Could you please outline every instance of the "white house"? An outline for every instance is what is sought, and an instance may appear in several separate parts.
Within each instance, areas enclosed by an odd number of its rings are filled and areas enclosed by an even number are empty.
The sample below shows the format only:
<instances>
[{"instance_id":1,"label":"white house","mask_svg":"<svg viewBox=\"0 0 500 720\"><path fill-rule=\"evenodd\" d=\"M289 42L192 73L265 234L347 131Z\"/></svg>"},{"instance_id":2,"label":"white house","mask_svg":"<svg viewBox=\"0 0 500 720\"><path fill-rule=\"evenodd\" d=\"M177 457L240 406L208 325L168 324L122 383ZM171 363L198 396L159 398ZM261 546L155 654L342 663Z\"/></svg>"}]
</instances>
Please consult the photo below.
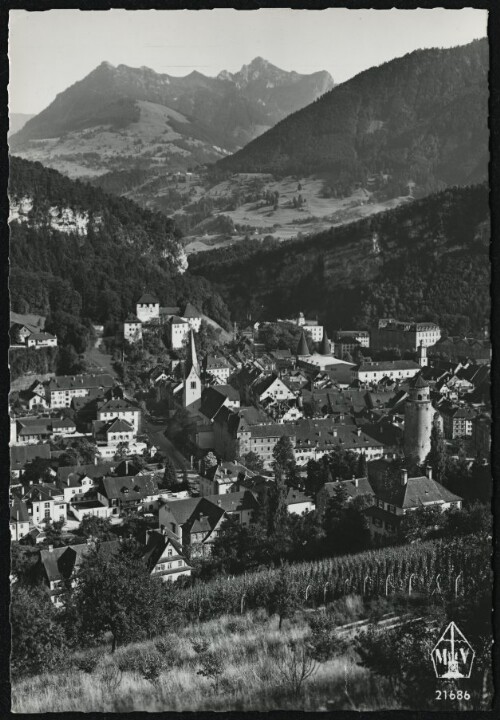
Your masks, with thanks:
<instances>
[{"instance_id":1,"label":"white house","mask_svg":"<svg viewBox=\"0 0 500 720\"><path fill-rule=\"evenodd\" d=\"M222 356L207 355L205 362L205 369L206 373L212 376L221 384L225 384L227 381L231 373L231 368L229 362Z\"/></svg>"},{"instance_id":2,"label":"white house","mask_svg":"<svg viewBox=\"0 0 500 720\"><path fill-rule=\"evenodd\" d=\"M9 527L12 541L18 541L24 537L29 533L29 528L30 518L26 504L22 501L16 500L11 502L10 509L10 514Z\"/></svg>"},{"instance_id":3,"label":"white house","mask_svg":"<svg viewBox=\"0 0 500 720\"><path fill-rule=\"evenodd\" d=\"M123 327L124 340L130 343L134 343L139 342L142 338L142 322L138 318L133 316L129 316L125 321Z\"/></svg>"},{"instance_id":4,"label":"white house","mask_svg":"<svg viewBox=\"0 0 500 720\"><path fill-rule=\"evenodd\" d=\"M407 470L402 469L399 482L388 483L379 488L374 486L374 504L364 511L369 523L370 532L373 537L380 536L387 537L397 533L402 517L409 512L424 507L438 507L442 512L451 508L462 509L462 498L452 493L438 482L432 479L432 471L429 466L424 476L409 478Z\"/></svg>"},{"instance_id":5,"label":"white house","mask_svg":"<svg viewBox=\"0 0 500 720\"><path fill-rule=\"evenodd\" d=\"M285 501L288 513L291 514L301 515L307 512L313 511L315 508L315 503L311 498L296 488L289 488Z\"/></svg>"},{"instance_id":6,"label":"white house","mask_svg":"<svg viewBox=\"0 0 500 720\"><path fill-rule=\"evenodd\" d=\"M362 383L379 383L383 378L387 377L393 380L397 380L402 381L413 377L421 371L420 365L416 362L412 360L394 360L390 361L378 361L364 362L351 368L352 380L357 380Z\"/></svg>"},{"instance_id":7,"label":"white house","mask_svg":"<svg viewBox=\"0 0 500 720\"><path fill-rule=\"evenodd\" d=\"M140 408L130 401L124 398L111 398L110 400L98 402L97 418L99 421L108 422L114 419L126 420L134 429L136 435L139 431L141 412Z\"/></svg>"},{"instance_id":8,"label":"white house","mask_svg":"<svg viewBox=\"0 0 500 720\"><path fill-rule=\"evenodd\" d=\"M157 578L164 582L172 582L183 576L189 577L191 574L191 568L182 552L182 546L177 537L165 528L162 530L152 530L147 532L146 549L143 558L153 578Z\"/></svg>"},{"instance_id":9,"label":"white house","mask_svg":"<svg viewBox=\"0 0 500 720\"><path fill-rule=\"evenodd\" d=\"M253 382L250 389L251 394L257 402L262 403L268 398L281 401L290 401L296 399L296 395L281 378L273 374L266 377L260 378Z\"/></svg>"},{"instance_id":10,"label":"white house","mask_svg":"<svg viewBox=\"0 0 500 720\"><path fill-rule=\"evenodd\" d=\"M199 332L203 316L192 304L188 302L185 307L183 313L179 316L187 322L188 322L191 328L195 332Z\"/></svg>"},{"instance_id":11,"label":"white house","mask_svg":"<svg viewBox=\"0 0 500 720\"><path fill-rule=\"evenodd\" d=\"M103 391L110 389L114 386L114 381L110 374L83 374L71 376L57 376L50 380L47 390L50 401L51 408L70 407L73 398L89 396L92 391L102 390Z\"/></svg>"},{"instance_id":12,"label":"white house","mask_svg":"<svg viewBox=\"0 0 500 720\"><path fill-rule=\"evenodd\" d=\"M169 321L170 345L173 350L181 349L184 345L191 329L189 322L178 316L172 316Z\"/></svg>"},{"instance_id":13,"label":"white house","mask_svg":"<svg viewBox=\"0 0 500 720\"><path fill-rule=\"evenodd\" d=\"M60 520L66 521L67 517L67 504L64 499L64 493L54 485L44 483L30 486L22 499L26 505L30 517L33 523L37 525L47 521L56 522Z\"/></svg>"},{"instance_id":14,"label":"white house","mask_svg":"<svg viewBox=\"0 0 500 720\"><path fill-rule=\"evenodd\" d=\"M156 319L159 319L160 313L160 304L158 299L150 293L146 293L137 301L136 308L136 315L139 321L146 324Z\"/></svg>"},{"instance_id":15,"label":"white house","mask_svg":"<svg viewBox=\"0 0 500 720\"><path fill-rule=\"evenodd\" d=\"M27 337L26 344L28 348L35 348L35 349L47 347L57 347L57 337L49 333L43 332L36 332L38 333L33 333Z\"/></svg>"}]
</instances>

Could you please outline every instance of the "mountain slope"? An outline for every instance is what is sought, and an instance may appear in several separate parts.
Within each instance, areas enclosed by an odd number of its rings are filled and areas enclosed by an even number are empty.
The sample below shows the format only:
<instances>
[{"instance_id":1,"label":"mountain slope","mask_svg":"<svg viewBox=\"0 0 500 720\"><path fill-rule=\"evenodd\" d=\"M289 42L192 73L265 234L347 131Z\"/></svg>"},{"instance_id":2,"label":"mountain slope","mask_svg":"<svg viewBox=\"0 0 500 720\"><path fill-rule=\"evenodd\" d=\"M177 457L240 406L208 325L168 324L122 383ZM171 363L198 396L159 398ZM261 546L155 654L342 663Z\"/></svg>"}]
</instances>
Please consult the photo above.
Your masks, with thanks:
<instances>
[{"instance_id":1,"label":"mountain slope","mask_svg":"<svg viewBox=\"0 0 500 720\"><path fill-rule=\"evenodd\" d=\"M250 241L230 247L189 256L189 271L204 276L216 285L224 297L230 299L234 319L267 319L292 316L300 311L319 317L330 329L357 324L367 328L377 317L392 316L406 319L438 321L449 333L481 332L489 318L490 299L489 226L488 191L486 185L465 188L453 188L380 214L300 240L286 243Z\"/></svg>"},{"instance_id":2,"label":"mountain slope","mask_svg":"<svg viewBox=\"0 0 500 720\"><path fill-rule=\"evenodd\" d=\"M12 310L23 313L30 312L49 316L62 312L73 316L74 321L120 322L134 309L137 298L146 290L155 293L163 304L173 305L188 299L215 320L227 326L229 314L223 302L206 279L187 277L185 256L172 222L162 214L144 210L129 200L107 195L100 190L77 181L73 181L39 164L12 157L10 167L9 185L10 207L10 289Z\"/></svg>"},{"instance_id":3,"label":"mountain slope","mask_svg":"<svg viewBox=\"0 0 500 720\"><path fill-rule=\"evenodd\" d=\"M9 113L9 136L19 131L30 119L34 117L34 114L16 113Z\"/></svg>"},{"instance_id":4,"label":"mountain slope","mask_svg":"<svg viewBox=\"0 0 500 720\"><path fill-rule=\"evenodd\" d=\"M488 41L484 39L457 48L420 50L366 71L335 88L304 109L290 116L232 156L218 161L218 172L265 172L304 175L321 172L328 176L334 191L341 192L357 183L375 180L369 177L381 173L385 182L393 183L400 190L402 185L413 183L417 195L450 185L483 181L487 175L488 147Z\"/></svg>"},{"instance_id":5,"label":"mountain slope","mask_svg":"<svg viewBox=\"0 0 500 720\"><path fill-rule=\"evenodd\" d=\"M289 113L303 107L334 85L329 73L319 72L308 76L283 71L258 57L237 74L221 73L217 78L207 77L196 71L182 78L159 74L146 67L132 68L122 65L115 67L105 61L87 76L58 95L48 107L31 120L10 139L11 151L27 158L39 160L73 176L94 175L128 168L133 160L146 166L167 163L170 170L185 169L190 165L213 161L234 150L273 125Z\"/></svg>"}]
</instances>

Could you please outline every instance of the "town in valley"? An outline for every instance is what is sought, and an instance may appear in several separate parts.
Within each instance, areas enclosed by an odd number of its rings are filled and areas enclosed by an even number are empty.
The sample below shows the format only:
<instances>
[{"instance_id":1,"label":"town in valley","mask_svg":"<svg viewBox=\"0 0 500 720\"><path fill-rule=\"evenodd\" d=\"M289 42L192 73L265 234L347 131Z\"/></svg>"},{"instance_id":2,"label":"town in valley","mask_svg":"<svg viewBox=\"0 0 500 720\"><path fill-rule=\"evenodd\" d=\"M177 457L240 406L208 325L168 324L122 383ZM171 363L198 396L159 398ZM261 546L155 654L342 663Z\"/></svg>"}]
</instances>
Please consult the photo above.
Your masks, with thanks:
<instances>
[{"instance_id":1,"label":"town in valley","mask_svg":"<svg viewBox=\"0 0 500 720\"><path fill-rule=\"evenodd\" d=\"M438 48L428 43L337 81L322 66L309 73L281 69L261 57L210 77L196 70L181 77L107 60L64 90L39 114L12 113L10 143L9 522L11 545L12 707L15 712L486 710L494 698L491 653L492 428L487 103L488 42L474 36Z\"/></svg>"}]
</instances>

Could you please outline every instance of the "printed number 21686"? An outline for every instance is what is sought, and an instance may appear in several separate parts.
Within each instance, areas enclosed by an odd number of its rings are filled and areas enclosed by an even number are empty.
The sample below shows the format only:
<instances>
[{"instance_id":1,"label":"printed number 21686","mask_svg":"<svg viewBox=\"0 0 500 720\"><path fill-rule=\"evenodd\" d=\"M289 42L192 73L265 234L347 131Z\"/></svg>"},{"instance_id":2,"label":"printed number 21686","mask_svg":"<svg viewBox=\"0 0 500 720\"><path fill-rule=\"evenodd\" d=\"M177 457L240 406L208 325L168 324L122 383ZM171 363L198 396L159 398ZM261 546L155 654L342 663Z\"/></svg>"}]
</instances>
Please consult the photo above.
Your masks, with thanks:
<instances>
[{"instance_id":1,"label":"printed number 21686","mask_svg":"<svg viewBox=\"0 0 500 720\"><path fill-rule=\"evenodd\" d=\"M470 694L468 691L456 690L458 691L436 690L436 700L470 700Z\"/></svg>"}]
</instances>

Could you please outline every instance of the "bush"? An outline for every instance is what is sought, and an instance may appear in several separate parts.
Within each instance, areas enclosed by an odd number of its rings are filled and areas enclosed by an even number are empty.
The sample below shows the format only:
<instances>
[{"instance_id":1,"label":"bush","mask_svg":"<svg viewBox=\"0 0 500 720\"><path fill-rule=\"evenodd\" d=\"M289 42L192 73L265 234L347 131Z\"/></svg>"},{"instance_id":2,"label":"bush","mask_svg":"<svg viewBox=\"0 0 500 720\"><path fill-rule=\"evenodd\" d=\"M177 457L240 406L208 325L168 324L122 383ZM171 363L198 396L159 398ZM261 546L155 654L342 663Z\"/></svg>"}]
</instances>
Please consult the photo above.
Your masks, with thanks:
<instances>
[{"instance_id":1,"label":"bush","mask_svg":"<svg viewBox=\"0 0 500 720\"><path fill-rule=\"evenodd\" d=\"M163 659L158 653L150 652L143 656L142 657L140 663L140 672L143 678L147 680L156 686L159 684L160 675L163 668Z\"/></svg>"},{"instance_id":2,"label":"bush","mask_svg":"<svg viewBox=\"0 0 500 720\"><path fill-rule=\"evenodd\" d=\"M106 692L111 693L116 691L121 683L123 672L115 662L108 662L100 666L100 680Z\"/></svg>"},{"instance_id":3,"label":"bush","mask_svg":"<svg viewBox=\"0 0 500 720\"><path fill-rule=\"evenodd\" d=\"M325 662L337 655L345 653L346 647L346 642L340 638L336 630L336 623L332 615L320 612L309 619L311 634L308 640L309 653L313 659L319 662Z\"/></svg>"},{"instance_id":4,"label":"bush","mask_svg":"<svg viewBox=\"0 0 500 720\"><path fill-rule=\"evenodd\" d=\"M73 658L73 665L79 670L86 673L90 674L94 672L100 661L102 656L97 650L92 652L88 653L82 657Z\"/></svg>"}]
</instances>

